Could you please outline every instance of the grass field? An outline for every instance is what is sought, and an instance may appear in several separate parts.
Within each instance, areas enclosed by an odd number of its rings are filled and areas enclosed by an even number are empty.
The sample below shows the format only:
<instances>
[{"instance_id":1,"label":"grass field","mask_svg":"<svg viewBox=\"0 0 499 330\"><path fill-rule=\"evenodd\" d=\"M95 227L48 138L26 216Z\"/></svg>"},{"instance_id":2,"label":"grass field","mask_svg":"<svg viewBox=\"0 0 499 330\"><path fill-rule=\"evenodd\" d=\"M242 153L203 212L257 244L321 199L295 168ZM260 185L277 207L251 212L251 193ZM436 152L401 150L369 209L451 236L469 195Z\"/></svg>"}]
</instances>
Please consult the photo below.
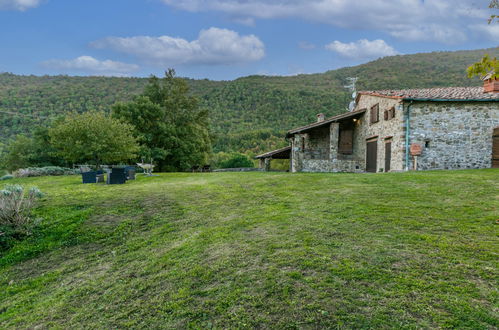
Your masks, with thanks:
<instances>
[{"instance_id":1,"label":"grass field","mask_svg":"<svg viewBox=\"0 0 499 330\"><path fill-rule=\"evenodd\" d=\"M0 328L243 328L247 327L280 328L416 328L455 327L492 329L499 327L499 238L499 170L475 170L380 174L209 173L205 174L162 174L158 177L143 177L120 186L81 185L78 177L34 178L8 181L41 188L47 194L34 213L44 220L33 236L2 253L0 261Z\"/></svg>"}]
</instances>

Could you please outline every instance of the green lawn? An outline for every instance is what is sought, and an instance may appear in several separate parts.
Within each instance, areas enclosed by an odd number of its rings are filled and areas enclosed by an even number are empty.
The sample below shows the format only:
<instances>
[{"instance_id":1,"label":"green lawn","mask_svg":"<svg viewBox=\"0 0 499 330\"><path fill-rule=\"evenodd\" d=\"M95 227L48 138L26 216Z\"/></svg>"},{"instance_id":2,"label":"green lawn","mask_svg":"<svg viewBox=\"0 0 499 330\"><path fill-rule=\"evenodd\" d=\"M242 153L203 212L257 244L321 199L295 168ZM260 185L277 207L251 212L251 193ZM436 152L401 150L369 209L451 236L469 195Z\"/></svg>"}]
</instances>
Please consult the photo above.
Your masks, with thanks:
<instances>
[{"instance_id":1,"label":"green lawn","mask_svg":"<svg viewBox=\"0 0 499 330\"><path fill-rule=\"evenodd\" d=\"M0 261L0 328L187 328L269 328L315 328L328 327L351 328L499 328L499 238L499 170L474 170L379 174L209 173L203 174L163 174L158 177L143 177L121 186L81 185L78 177L34 178L8 181L41 188L47 195L34 213L45 220L33 236L2 254Z\"/></svg>"}]
</instances>

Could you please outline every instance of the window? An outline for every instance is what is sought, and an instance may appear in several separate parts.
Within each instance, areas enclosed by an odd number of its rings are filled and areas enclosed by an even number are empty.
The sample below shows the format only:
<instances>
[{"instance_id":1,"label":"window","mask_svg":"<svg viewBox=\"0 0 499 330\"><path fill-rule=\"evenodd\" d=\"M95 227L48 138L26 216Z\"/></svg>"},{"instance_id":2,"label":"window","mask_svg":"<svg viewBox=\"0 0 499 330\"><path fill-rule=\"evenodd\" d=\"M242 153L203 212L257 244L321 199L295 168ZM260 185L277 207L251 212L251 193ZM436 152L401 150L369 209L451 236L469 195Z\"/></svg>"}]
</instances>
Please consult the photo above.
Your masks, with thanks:
<instances>
[{"instance_id":1,"label":"window","mask_svg":"<svg viewBox=\"0 0 499 330\"><path fill-rule=\"evenodd\" d=\"M302 137L301 140L302 147L301 145L301 148L303 152L305 149L305 137Z\"/></svg>"},{"instance_id":2,"label":"window","mask_svg":"<svg viewBox=\"0 0 499 330\"><path fill-rule=\"evenodd\" d=\"M353 152L353 129L340 129L339 136L338 152L342 154L352 154Z\"/></svg>"},{"instance_id":3,"label":"window","mask_svg":"<svg viewBox=\"0 0 499 330\"><path fill-rule=\"evenodd\" d=\"M385 122L386 120L390 120L394 118L395 118L395 107L393 107L387 110L385 110L384 115Z\"/></svg>"},{"instance_id":4,"label":"window","mask_svg":"<svg viewBox=\"0 0 499 330\"><path fill-rule=\"evenodd\" d=\"M379 121L379 104L377 104L372 107L371 106L370 113L370 122L371 124L375 123Z\"/></svg>"}]
</instances>

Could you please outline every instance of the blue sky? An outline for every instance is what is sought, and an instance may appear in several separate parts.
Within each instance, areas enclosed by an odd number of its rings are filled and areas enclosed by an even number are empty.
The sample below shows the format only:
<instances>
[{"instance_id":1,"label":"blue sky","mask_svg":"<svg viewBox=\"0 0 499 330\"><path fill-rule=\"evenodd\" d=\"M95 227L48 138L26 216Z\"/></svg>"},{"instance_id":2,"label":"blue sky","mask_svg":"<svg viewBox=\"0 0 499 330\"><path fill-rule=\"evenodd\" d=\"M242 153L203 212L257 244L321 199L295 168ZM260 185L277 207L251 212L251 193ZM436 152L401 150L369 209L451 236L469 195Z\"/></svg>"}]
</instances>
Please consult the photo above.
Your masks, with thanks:
<instances>
[{"instance_id":1,"label":"blue sky","mask_svg":"<svg viewBox=\"0 0 499 330\"><path fill-rule=\"evenodd\" d=\"M487 24L486 19L492 12L487 6L488 0L273 0L12 0L0 0L0 72L41 75L47 74L137 76L160 75L166 68L173 67L180 76L221 80L254 74L281 75L321 72L341 67L359 64L384 56L435 51L486 48L499 46L499 24Z\"/></svg>"}]
</instances>

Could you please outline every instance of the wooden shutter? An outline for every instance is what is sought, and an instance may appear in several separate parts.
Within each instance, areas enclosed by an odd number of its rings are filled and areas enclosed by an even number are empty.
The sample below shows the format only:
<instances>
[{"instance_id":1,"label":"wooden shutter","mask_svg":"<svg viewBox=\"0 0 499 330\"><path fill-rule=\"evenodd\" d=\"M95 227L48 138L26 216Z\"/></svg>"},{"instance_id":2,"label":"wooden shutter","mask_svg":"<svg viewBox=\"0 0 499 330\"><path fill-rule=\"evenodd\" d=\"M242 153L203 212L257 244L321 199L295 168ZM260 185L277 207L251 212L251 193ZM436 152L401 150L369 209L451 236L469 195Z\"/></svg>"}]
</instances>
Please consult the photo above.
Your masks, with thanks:
<instances>
[{"instance_id":1,"label":"wooden shutter","mask_svg":"<svg viewBox=\"0 0 499 330\"><path fill-rule=\"evenodd\" d=\"M392 144L391 140L390 140L385 143L385 172L389 172L391 169L391 144Z\"/></svg>"},{"instance_id":2,"label":"wooden shutter","mask_svg":"<svg viewBox=\"0 0 499 330\"><path fill-rule=\"evenodd\" d=\"M379 104L377 104L372 107L371 106L370 115L370 120L371 124L379 121Z\"/></svg>"},{"instance_id":3,"label":"wooden shutter","mask_svg":"<svg viewBox=\"0 0 499 330\"><path fill-rule=\"evenodd\" d=\"M369 172L376 172L377 170L377 140L373 140L375 141L368 141L366 144L366 171Z\"/></svg>"},{"instance_id":4,"label":"wooden shutter","mask_svg":"<svg viewBox=\"0 0 499 330\"><path fill-rule=\"evenodd\" d=\"M391 110L391 119L395 118L395 107L392 107Z\"/></svg>"},{"instance_id":5,"label":"wooden shutter","mask_svg":"<svg viewBox=\"0 0 499 330\"><path fill-rule=\"evenodd\" d=\"M384 113L384 119L385 121L389 120L390 110L385 110Z\"/></svg>"},{"instance_id":6,"label":"wooden shutter","mask_svg":"<svg viewBox=\"0 0 499 330\"><path fill-rule=\"evenodd\" d=\"M354 130L350 129L342 130L340 130L339 135L339 141L338 152L344 154L352 154L353 152L353 131Z\"/></svg>"}]
</instances>

